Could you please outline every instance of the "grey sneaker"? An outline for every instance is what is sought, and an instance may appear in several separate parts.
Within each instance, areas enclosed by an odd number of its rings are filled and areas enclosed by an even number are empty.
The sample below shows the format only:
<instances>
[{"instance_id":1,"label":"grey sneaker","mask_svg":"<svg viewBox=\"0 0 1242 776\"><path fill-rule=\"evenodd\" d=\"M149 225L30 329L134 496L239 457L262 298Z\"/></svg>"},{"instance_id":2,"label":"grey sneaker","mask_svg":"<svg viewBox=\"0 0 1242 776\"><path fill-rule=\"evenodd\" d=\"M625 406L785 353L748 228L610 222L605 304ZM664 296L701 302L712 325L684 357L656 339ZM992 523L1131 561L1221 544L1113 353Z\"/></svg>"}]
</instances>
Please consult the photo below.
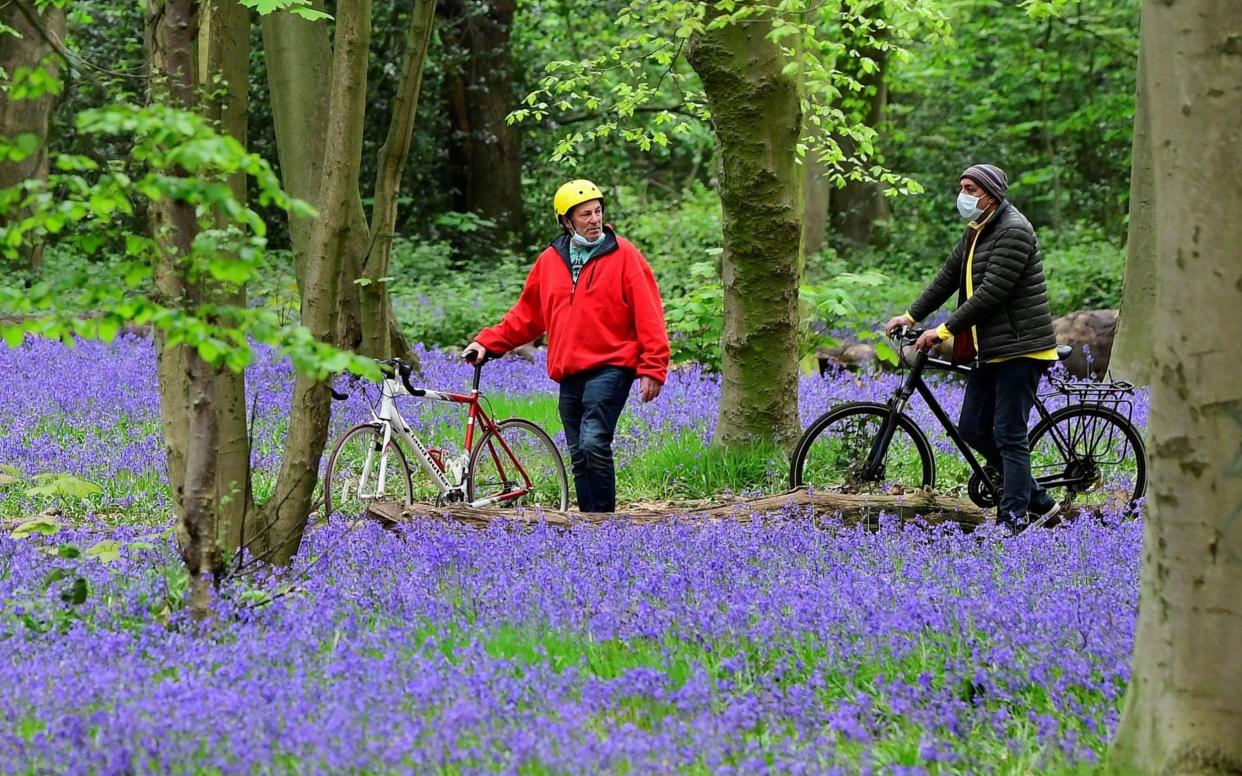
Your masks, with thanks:
<instances>
[{"instance_id":1,"label":"grey sneaker","mask_svg":"<svg viewBox=\"0 0 1242 776\"><path fill-rule=\"evenodd\" d=\"M1047 504L1033 505L1029 512L1030 520L1025 528L1042 528L1047 526L1060 512L1063 505L1045 494L1045 497L1049 500Z\"/></svg>"}]
</instances>

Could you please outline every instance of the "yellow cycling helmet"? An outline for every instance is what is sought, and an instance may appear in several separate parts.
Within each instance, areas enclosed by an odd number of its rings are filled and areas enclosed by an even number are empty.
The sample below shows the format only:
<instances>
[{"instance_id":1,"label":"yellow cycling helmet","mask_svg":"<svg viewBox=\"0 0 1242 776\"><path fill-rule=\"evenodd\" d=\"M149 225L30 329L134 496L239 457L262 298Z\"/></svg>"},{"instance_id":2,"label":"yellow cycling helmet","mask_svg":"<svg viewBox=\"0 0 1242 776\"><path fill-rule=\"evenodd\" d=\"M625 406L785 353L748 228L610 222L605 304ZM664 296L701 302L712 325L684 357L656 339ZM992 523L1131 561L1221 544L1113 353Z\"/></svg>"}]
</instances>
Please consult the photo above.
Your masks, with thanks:
<instances>
[{"instance_id":1,"label":"yellow cycling helmet","mask_svg":"<svg viewBox=\"0 0 1242 776\"><path fill-rule=\"evenodd\" d=\"M574 206L596 199L603 200L603 195L600 189L589 180L581 179L567 182L559 188L554 197L554 209L558 218L566 215Z\"/></svg>"}]
</instances>

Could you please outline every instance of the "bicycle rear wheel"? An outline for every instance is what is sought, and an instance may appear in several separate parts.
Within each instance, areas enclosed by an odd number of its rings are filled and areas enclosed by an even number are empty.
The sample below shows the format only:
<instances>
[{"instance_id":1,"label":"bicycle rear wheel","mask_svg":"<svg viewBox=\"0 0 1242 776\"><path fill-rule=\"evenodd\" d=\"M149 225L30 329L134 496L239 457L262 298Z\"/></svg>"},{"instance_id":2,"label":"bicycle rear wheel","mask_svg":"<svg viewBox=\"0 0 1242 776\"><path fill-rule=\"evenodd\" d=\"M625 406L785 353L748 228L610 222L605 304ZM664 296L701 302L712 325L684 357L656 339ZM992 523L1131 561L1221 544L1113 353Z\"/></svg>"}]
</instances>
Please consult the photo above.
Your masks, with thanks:
<instances>
[{"instance_id":1,"label":"bicycle rear wheel","mask_svg":"<svg viewBox=\"0 0 1242 776\"><path fill-rule=\"evenodd\" d=\"M934 456L926 436L906 414L899 414L881 467L874 477L864 477L863 469L873 445L891 412L886 405L867 402L849 402L831 409L811 424L798 442L791 460L790 483L792 487L807 485L821 491L866 494L902 494L932 487L935 480Z\"/></svg>"},{"instance_id":2,"label":"bicycle rear wheel","mask_svg":"<svg viewBox=\"0 0 1242 776\"><path fill-rule=\"evenodd\" d=\"M373 423L364 423L350 428L338 441L332 453L325 473L323 514L327 516L337 512L349 517L362 516L369 504L378 500L396 501L406 504L413 502L413 489L411 473L404 453L395 440L383 444L383 426Z\"/></svg>"},{"instance_id":3,"label":"bicycle rear wheel","mask_svg":"<svg viewBox=\"0 0 1242 776\"><path fill-rule=\"evenodd\" d=\"M531 421L515 418L502 421L480 439L471 455L467 480L467 501L472 503L483 499L494 499L492 504L506 507L523 506L556 511L566 511L569 501L568 479L562 457L548 434Z\"/></svg>"},{"instance_id":4,"label":"bicycle rear wheel","mask_svg":"<svg viewBox=\"0 0 1242 776\"><path fill-rule=\"evenodd\" d=\"M1146 489L1146 465L1144 444L1138 431L1126 417L1107 407L1080 404L1063 407L1041 421L1030 434L1032 474L1066 510L1080 508L1092 511L1125 514L1135 510Z\"/></svg>"}]
</instances>

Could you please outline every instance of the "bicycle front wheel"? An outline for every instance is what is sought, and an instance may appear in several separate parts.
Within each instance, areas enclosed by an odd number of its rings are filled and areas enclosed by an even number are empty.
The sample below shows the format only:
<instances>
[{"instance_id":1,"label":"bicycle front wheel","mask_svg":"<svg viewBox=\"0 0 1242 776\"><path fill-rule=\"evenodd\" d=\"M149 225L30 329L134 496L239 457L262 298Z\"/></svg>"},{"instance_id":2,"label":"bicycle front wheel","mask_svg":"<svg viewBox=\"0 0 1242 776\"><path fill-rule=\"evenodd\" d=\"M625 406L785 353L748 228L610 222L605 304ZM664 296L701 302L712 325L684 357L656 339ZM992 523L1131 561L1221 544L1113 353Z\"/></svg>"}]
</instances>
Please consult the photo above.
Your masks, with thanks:
<instances>
[{"instance_id":1,"label":"bicycle front wheel","mask_svg":"<svg viewBox=\"0 0 1242 776\"><path fill-rule=\"evenodd\" d=\"M1037 425L1030 437L1032 474L1065 509L1078 508L1101 512L1109 511L1120 514L1132 512L1145 493L1146 483L1145 449L1139 432L1128 419L1110 408L1090 405L1070 405L1054 412Z\"/></svg>"},{"instance_id":2,"label":"bicycle front wheel","mask_svg":"<svg viewBox=\"0 0 1242 776\"><path fill-rule=\"evenodd\" d=\"M369 504L379 500L394 501L406 504L413 502L413 490L410 470L404 453L395 440L383 444L383 426L373 423L364 423L350 428L338 441L330 457L325 476L324 499L324 516L337 512L349 517L357 517L364 514Z\"/></svg>"},{"instance_id":3,"label":"bicycle front wheel","mask_svg":"<svg viewBox=\"0 0 1242 776\"><path fill-rule=\"evenodd\" d=\"M515 418L502 421L482 437L472 453L469 465L467 483L467 500L472 503L488 499L491 505L509 506L524 506L562 512L568 508L569 494L566 470L561 456L549 435L533 422Z\"/></svg>"},{"instance_id":4,"label":"bicycle front wheel","mask_svg":"<svg viewBox=\"0 0 1242 776\"><path fill-rule=\"evenodd\" d=\"M903 494L934 486L935 464L931 445L918 427L906 414L896 414L893 432L879 470L869 477L863 471L873 446L892 411L885 405L868 402L851 402L833 408L812 423L798 442L791 460L790 483L792 487L807 485L821 491L864 494Z\"/></svg>"}]
</instances>

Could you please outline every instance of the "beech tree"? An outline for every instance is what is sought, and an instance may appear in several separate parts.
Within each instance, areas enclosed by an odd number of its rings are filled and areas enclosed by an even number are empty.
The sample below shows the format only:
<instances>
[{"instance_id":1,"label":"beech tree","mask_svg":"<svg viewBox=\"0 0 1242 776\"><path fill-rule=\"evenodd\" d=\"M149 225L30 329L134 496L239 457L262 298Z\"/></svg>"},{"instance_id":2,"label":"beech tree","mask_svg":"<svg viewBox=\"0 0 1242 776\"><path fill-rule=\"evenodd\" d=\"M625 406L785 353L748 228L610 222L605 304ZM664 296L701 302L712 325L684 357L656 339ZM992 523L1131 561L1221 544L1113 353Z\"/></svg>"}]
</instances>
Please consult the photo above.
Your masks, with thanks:
<instances>
[{"instance_id":1,"label":"beech tree","mask_svg":"<svg viewBox=\"0 0 1242 776\"><path fill-rule=\"evenodd\" d=\"M336 325L338 344L378 358L410 353L409 345L392 315L387 292L389 258L402 172L409 155L410 142L436 6L435 0L416 0L408 20L400 79L372 191L373 208L368 221L360 187L361 147L333 142L336 137L360 137L369 116L365 102L368 70L351 66L354 56L366 62L371 35L371 3L365 2L365 12L352 6L338 12L337 24L346 13L357 21L354 38L329 40L327 26L298 7L266 14L261 20L278 153L286 191L338 220L330 240L314 242L315 221L296 220L289 223L298 277L303 280L308 265L323 261L339 262L340 274L336 281L340 310ZM333 107L324 85L338 78L351 79L340 86L361 98ZM330 168L342 166L353 184L329 189L322 187ZM312 16L322 11L322 0L308 1Z\"/></svg>"},{"instance_id":2,"label":"beech tree","mask_svg":"<svg viewBox=\"0 0 1242 776\"><path fill-rule=\"evenodd\" d=\"M1148 384L1152 378L1150 355L1153 319L1156 305L1155 288L1156 259L1153 164L1148 99L1144 76L1144 53L1140 46L1132 153L1129 201L1129 221L1126 248L1125 275L1115 340L1110 359L1110 369L1116 376L1140 384Z\"/></svg>"},{"instance_id":3,"label":"beech tree","mask_svg":"<svg viewBox=\"0 0 1242 776\"><path fill-rule=\"evenodd\" d=\"M1128 774L1213 774L1242 772L1242 663L1236 647L1242 642L1242 610L1237 603L1242 584L1242 385L1236 375L1242 348L1236 317L1242 305L1242 264L1236 256L1242 230L1237 214L1242 206L1242 164L1236 151L1242 142L1242 17L1231 0L1146 0L1142 13L1143 54L1154 184L1155 298L1151 334L1152 391L1149 427L1151 482L1146 507L1138 621L1131 679L1110 760L1113 771Z\"/></svg>"},{"instance_id":4,"label":"beech tree","mask_svg":"<svg viewBox=\"0 0 1242 776\"><path fill-rule=\"evenodd\" d=\"M46 145L50 117L60 86L58 75L61 60L54 44L63 45L65 30L64 8L49 4L40 7L32 0L11 0L0 7L0 83L3 93L0 103L0 136L16 142L15 152L0 158L0 189L7 189L27 181L45 181L48 173L48 155ZM42 244L25 245L21 259L31 269L38 269L42 255Z\"/></svg>"}]
</instances>

